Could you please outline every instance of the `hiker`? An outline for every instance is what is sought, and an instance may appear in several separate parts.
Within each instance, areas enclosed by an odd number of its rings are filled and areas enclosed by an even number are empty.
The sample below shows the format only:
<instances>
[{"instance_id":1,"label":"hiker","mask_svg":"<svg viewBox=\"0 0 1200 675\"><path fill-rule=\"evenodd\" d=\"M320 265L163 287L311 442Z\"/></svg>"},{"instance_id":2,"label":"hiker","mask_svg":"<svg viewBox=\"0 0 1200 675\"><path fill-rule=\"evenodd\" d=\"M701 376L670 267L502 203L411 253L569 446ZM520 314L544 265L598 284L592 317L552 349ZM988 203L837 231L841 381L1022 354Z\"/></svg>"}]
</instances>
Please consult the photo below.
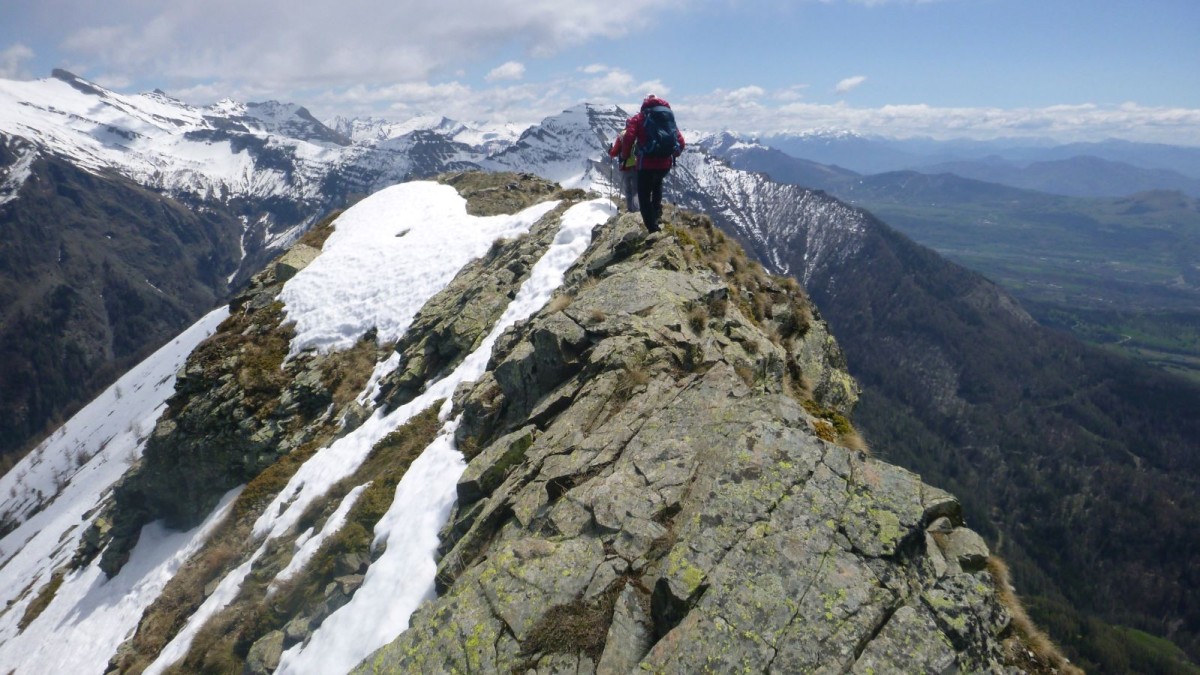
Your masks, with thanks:
<instances>
[{"instance_id":1,"label":"hiker","mask_svg":"<svg viewBox=\"0 0 1200 675\"><path fill-rule=\"evenodd\" d=\"M615 158L619 160L619 169L622 180L622 190L625 198L627 211L631 213L638 210L637 191L637 172L636 141L630 152L622 153L622 140L623 134L618 134L613 143L608 153L610 158Z\"/></svg>"},{"instance_id":2,"label":"hiker","mask_svg":"<svg viewBox=\"0 0 1200 675\"><path fill-rule=\"evenodd\" d=\"M621 152L632 153L636 141L638 201L643 220L650 233L658 232L662 210L662 185L676 158L683 152L685 142L676 125L669 103L653 94L649 94L644 99L639 113L629 119L621 143Z\"/></svg>"}]
</instances>

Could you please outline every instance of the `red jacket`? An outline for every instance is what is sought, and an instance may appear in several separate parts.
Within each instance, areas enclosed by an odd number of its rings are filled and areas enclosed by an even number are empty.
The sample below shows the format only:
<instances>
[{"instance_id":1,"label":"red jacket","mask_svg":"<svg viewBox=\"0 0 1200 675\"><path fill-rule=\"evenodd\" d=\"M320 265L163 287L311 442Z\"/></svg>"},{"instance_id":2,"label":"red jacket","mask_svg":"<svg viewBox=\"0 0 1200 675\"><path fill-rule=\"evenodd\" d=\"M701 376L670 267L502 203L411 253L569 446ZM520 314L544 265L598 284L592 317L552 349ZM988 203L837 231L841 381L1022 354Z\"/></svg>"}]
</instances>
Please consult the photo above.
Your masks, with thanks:
<instances>
[{"instance_id":1,"label":"red jacket","mask_svg":"<svg viewBox=\"0 0 1200 675\"><path fill-rule=\"evenodd\" d=\"M636 139L641 145L647 142L644 128L645 112L640 112L628 120L625 132L621 139L621 154L626 157L631 150ZM639 158L639 169L670 169L673 165L677 154L673 157L647 157L643 156ZM663 106L670 108L669 102L657 97L648 97L642 103L642 111L652 107ZM681 153L685 145L684 139L677 129L677 137Z\"/></svg>"}]
</instances>

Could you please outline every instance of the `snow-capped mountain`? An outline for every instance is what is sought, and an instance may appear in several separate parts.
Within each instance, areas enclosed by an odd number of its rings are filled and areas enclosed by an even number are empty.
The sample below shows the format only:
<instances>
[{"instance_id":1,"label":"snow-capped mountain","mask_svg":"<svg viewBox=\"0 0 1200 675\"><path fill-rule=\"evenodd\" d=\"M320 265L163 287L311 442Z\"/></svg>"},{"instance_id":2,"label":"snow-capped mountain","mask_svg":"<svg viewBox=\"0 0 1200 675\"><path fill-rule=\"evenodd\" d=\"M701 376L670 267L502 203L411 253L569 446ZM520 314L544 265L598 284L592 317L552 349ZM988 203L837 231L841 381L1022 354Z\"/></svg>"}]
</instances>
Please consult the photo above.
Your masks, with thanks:
<instances>
[{"instance_id":1,"label":"snow-capped mountain","mask_svg":"<svg viewBox=\"0 0 1200 675\"><path fill-rule=\"evenodd\" d=\"M0 248L0 347L9 365L0 375L0 456L19 450L67 407L87 401L114 376L203 314L325 214L353 200L409 178L473 167L512 134L507 130L489 131L442 120L420 120L392 127L387 134L357 142L318 121L301 106L279 102L245 103L227 100L205 107L190 106L158 91L133 95L118 94L61 70L37 82L0 80L0 220L7 241ZM56 307L54 319L44 319L39 308Z\"/></svg>"},{"instance_id":2,"label":"snow-capped mountain","mask_svg":"<svg viewBox=\"0 0 1200 675\"><path fill-rule=\"evenodd\" d=\"M158 92L133 95L116 94L64 71L55 71L54 77L30 82L0 81L0 126L5 136L21 138L37 147L39 152L56 154L92 172L112 171L154 190L201 199L290 197L299 200L321 200L322 167L339 157L341 148L330 131L310 117L303 108L273 104L247 106L228 101L206 108L192 107ZM296 133L301 137L283 136L283 132Z\"/></svg>"},{"instance_id":3,"label":"snow-capped mountain","mask_svg":"<svg viewBox=\"0 0 1200 675\"><path fill-rule=\"evenodd\" d=\"M606 154L617 134L624 130L628 114L616 107L584 104L545 119L526 131L509 147L488 157L483 164L486 169L531 172L569 187L606 188L611 185L609 171L611 167Z\"/></svg>"},{"instance_id":4,"label":"snow-capped mountain","mask_svg":"<svg viewBox=\"0 0 1200 675\"><path fill-rule=\"evenodd\" d=\"M0 201L17 199L38 157L52 155L92 173L112 173L199 209L225 214L227 238L237 237L242 261L222 274L236 284L279 249L292 241L320 215L357 195L365 195L410 178L479 167L533 173L571 187L613 192L614 167L605 154L613 138L622 131L628 114L614 106L581 105L548 118L511 141L511 129L480 129L434 115L395 123L374 119L337 119L331 128L314 119L304 108L290 104L223 101L208 107L192 107L158 92L130 96L114 93L61 70L53 78L32 82L0 81L0 148ZM711 212L757 250L770 251L772 233L788 226L784 222L808 208L839 208L798 188L780 188L764 178L731 169L694 144L681 160L668 185L670 201Z\"/></svg>"},{"instance_id":5,"label":"snow-capped mountain","mask_svg":"<svg viewBox=\"0 0 1200 675\"><path fill-rule=\"evenodd\" d=\"M826 195L797 186L775 183L764 175L734 169L707 150L714 136L690 132L680 119L688 146L665 182L665 201L707 214L774 265L774 270L806 280L820 265L831 264L853 253L863 238L867 215ZM515 144L481 163L487 169L530 172L571 187L582 187L615 194L614 164L606 156L613 139L623 131L629 114L617 107L585 104L546 119L522 135ZM804 269L793 269L778 252L796 246L803 248ZM745 143L726 135L726 143Z\"/></svg>"},{"instance_id":6,"label":"snow-capped mountain","mask_svg":"<svg viewBox=\"0 0 1200 675\"><path fill-rule=\"evenodd\" d=\"M0 80L0 137L28 142L2 179L0 199L12 200L20 190L30 150L58 155L89 171L111 171L165 194L209 201L252 200L285 200L294 205L292 218L266 210L287 228L306 227L321 210L337 206L345 196L330 186L354 193L368 193L412 175L432 175L448 168L482 159L489 150L511 138L511 131L477 129L443 118L421 118L397 124L378 120L337 120L334 129L320 122L301 106L280 102L246 103L224 100L207 107L190 106L158 91L130 96L116 93L58 69L51 78L29 82ZM427 148L432 140L444 142L449 150L431 153Z\"/></svg>"},{"instance_id":7,"label":"snow-capped mountain","mask_svg":"<svg viewBox=\"0 0 1200 675\"><path fill-rule=\"evenodd\" d=\"M436 135L467 146L484 154L497 152L515 141L525 129L514 125L486 126L468 125L442 116L425 115L399 121L373 117L349 117L336 116L328 123L329 127L349 138L353 143L369 146L376 146L386 141L420 131L434 132Z\"/></svg>"}]
</instances>

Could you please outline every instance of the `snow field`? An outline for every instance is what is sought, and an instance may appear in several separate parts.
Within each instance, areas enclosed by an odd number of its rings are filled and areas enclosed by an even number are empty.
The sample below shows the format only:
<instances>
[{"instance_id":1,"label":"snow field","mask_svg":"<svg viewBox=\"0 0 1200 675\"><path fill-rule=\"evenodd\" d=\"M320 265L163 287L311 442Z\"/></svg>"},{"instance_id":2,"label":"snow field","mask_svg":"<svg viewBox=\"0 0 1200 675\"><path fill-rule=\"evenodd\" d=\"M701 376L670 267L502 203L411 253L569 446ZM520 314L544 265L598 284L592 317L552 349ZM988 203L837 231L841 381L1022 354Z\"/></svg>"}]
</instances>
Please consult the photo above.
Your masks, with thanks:
<instances>
[{"instance_id":1,"label":"snow field","mask_svg":"<svg viewBox=\"0 0 1200 675\"><path fill-rule=\"evenodd\" d=\"M49 581L51 573L70 559L109 489L141 455L144 443L174 390L175 374L193 349L229 314L225 307L212 312L123 376L73 417L0 480L3 514L20 525L0 540L0 607L14 603L0 614L0 672L43 673L57 672L102 673L113 651L180 565L203 542L214 519L188 533L167 532L157 523L146 526L126 568L113 580L106 580L95 564L66 575L54 598L38 618L22 631L17 627L34 596Z\"/></svg>"},{"instance_id":2,"label":"snow field","mask_svg":"<svg viewBox=\"0 0 1200 675\"><path fill-rule=\"evenodd\" d=\"M323 352L350 348L365 331L377 327L380 343L395 340L404 334L420 307L447 284L469 260L482 256L496 238L520 235L558 203L544 202L513 216L474 217L465 212L465 202L453 187L430 182L412 182L389 187L356 204L339 217L334 232L325 243L322 254L286 284L281 295L288 319L296 322L296 334L291 347L293 354L310 347Z\"/></svg>"}]
</instances>

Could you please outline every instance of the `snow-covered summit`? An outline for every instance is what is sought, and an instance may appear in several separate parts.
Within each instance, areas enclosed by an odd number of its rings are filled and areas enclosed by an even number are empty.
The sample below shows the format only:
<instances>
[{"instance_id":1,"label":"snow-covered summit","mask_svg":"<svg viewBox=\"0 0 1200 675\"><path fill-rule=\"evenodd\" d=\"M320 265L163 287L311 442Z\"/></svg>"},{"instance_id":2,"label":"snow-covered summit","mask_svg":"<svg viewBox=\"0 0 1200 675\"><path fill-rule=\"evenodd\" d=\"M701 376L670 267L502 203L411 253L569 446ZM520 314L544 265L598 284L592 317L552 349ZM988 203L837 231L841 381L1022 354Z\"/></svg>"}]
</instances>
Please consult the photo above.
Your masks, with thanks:
<instances>
[{"instance_id":1,"label":"snow-covered summit","mask_svg":"<svg viewBox=\"0 0 1200 675\"><path fill-rule=\"evenodd\" d=\"M606 153L616 135L623 130L628 114L616 106L585 103L568 109L557 115L546 118L539 124L525 131L515 143L505 150L490 157L484 164L487 168L497 170L530 171L568 187L599 187L608 185Z\"/></svg>"},{"instance_id":2,"label":"snow-covered summit","mask_svg":"<svg viewBox=\"0 0 1200 675\"><path fill-rule=\"evenodd\" d=\"M367 146L378 146L392 140L420 132L429 132L450 141L468 146L485 155L499 150L515 141L524 129L515 125L470 124L457 121L441 115L419 115L408 119L394 120L371 116L361 117L334 116L327 125L356 144Z\"/></svg>"},{"instance_id":3,"label":"snow-covered summit","mask_svg":"<svg viewBox=\"0 0 1200 675\"><path fill-rule=\"evenodd\" d=\"M226 101L206 109L194 107L157 92L132 95L119 94L60 70L53 77L34 81L0 80L0 127L5 135L23 138L44 152L56 154L91 172L112 171L145 186L171 194L184 194L204 199L227 196L319 198L321 171L314 170L313 161L331 162L339 152L315 141L283 135L280 131L324 127L298 106L267 105L251 106ZM262 147L270 144L296 159L295 166L282 167L263 161ZM259 139L253 144L238 139Z\"/></svg>"}]
</instances>

